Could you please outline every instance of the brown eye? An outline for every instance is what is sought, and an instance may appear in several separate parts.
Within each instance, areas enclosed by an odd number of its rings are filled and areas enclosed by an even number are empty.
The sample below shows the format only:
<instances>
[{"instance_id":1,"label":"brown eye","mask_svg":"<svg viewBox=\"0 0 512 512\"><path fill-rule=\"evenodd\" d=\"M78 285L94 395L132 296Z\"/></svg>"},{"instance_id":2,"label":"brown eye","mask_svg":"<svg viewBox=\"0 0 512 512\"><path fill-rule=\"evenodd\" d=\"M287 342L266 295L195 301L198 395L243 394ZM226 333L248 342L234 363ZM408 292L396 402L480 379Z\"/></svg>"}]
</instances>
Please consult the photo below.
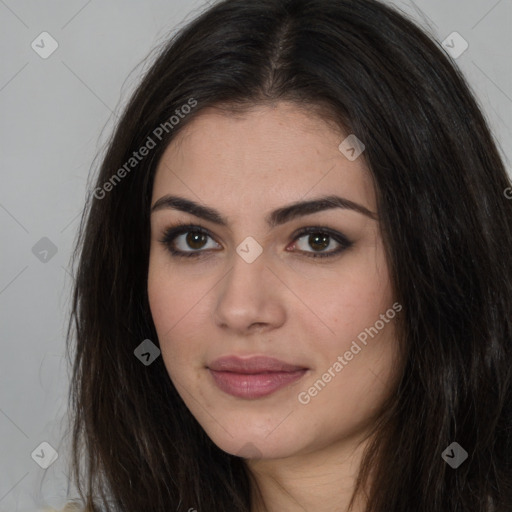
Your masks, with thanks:
<instances>
[{"instance_id":1,"label":"brown eye","mask_svg":"<svg viewBox=\"0 0 512 512\"><path fill-rule=\"evenodd\" d=\"M193 249L201 249L204 245L208 236L202 233L188 232L186 237L185 242L187 246Z\"/></svg>"},{"instance_id":2,"label":"brown eye","mask_svg":"<svg viewBox=\"0 0 512 512\"><path fill-rule=\"evenodd\" d=\"M167 229L163 237L160 241L173 256L180 257L195 257L206 256L212 248L216 250L222 248L213 238L208 231L200 226L187 224L185 225L180 225ZM293 248L309 257L328 257L338 255L353 244L343 234L328 228L318 227L307 227L295 236L294 241ZM208 247L208 239L212 239L213 246ZM305 242L300 240L305 238ZM331 250L327 250L330 246Z\"/></svg>"},{"instance_id":3,"label":"brown eye","mask_svg":"<svg viewBox=\"0 0 512 512\"><path fill-rule=\"evenodd\" d=\"M168 229L160 241L173 256L194 257L201 256L208 249L217 249L222 247L214 241L213 247L207 247L208 239L213 239L203 227L194 225L179 225Z\"/></svg>"},{"instance_id":4,"label":"brown eye","mask_svg":"<svg viewBox=\"0 0 512 512\"><path fill-rule=\"evenodd\" d=\"M310 257L327 257L339 254L353 244L341 233L326 228L316 227L309 227L296 234L294 246L301 252ZM331 250L327 250L330 246Z\"/></svg>"},{"instance_id":5,"label":"brown eye","mask_svg":"<svg viewBox=\"0 0 512 512\"><path fill-rule=\"evenodd\" d=\"M319 251L323 251L329 245L330 237L329 235L322 234L320 235L309 235L308 240L309 245L314 249Z\"/></svg>"}]
</instances>

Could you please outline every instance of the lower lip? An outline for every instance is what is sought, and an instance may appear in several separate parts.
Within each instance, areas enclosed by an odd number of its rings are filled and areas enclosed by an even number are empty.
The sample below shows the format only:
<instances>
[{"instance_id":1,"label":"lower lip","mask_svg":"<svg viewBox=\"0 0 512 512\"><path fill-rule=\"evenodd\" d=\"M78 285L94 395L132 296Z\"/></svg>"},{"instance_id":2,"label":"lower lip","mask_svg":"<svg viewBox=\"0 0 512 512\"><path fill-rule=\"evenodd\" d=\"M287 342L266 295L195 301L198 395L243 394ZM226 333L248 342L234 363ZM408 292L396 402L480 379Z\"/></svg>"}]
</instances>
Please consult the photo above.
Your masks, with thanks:
<instances>
[{"instance_id":1,"label":"lower lip","mask_svg":"<svg viewBox=\"0 0 512 512\"><path fill-rule=\"evenodd\" d=\"M293 372L277 372L254 374L245 374L222 371L209 370L217 386L223 391L238 398L253 399L259 398L270 395L280 389L297 381L303 377L307 371L307 369L298 370Z\"/></svg>"}]
</instances>

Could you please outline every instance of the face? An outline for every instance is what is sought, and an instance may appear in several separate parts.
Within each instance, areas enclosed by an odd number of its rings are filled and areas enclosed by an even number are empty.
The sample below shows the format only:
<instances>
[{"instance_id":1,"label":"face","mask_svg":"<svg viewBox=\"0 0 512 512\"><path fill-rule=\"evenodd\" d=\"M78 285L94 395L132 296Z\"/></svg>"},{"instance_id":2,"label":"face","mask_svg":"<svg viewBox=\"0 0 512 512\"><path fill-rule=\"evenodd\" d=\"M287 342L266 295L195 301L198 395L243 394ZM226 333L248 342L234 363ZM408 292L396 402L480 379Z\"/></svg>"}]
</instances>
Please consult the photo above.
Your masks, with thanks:
<instances>
[{"instance_id":1,"label":"face","mask_svg":"<svg viewBox=\"0 0 512 512\"><path fill-rule=\"evenodd\" d=\"M287 102L271 107L256 107L240 118L212 109L203 110L169 145L158 164L152 196L151 239L148 285L150 307L166 369L181 398L215 444L228 453L249 457L278 458L314 452L364 433L393 385L397 350L394 325L401 306L394 301L380 232L373 186L362 156L351 160L338 147L347 136L314 114L308 114ZM343 199L310 207L305 204L289 210L288 206L315 201L330 195ZM179 231L169 231L183 224L188 226ZM193 201L206 210L190 207Z\"/></svg>"}]
</instances>

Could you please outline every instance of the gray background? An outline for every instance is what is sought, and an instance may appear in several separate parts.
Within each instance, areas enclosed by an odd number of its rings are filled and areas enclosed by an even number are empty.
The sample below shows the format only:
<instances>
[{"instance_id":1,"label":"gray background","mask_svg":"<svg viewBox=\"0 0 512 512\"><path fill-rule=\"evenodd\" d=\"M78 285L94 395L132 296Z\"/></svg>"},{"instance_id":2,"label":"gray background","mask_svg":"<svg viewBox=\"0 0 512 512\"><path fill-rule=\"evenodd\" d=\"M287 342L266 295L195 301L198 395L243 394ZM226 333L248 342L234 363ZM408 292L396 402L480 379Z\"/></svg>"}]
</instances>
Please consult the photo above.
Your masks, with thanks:
<instances>
[{"instance_id":1,"label":"gray background","mask_svg":"<svg viewBox=\"0 0 512 512\"><path fill-rule=\"evenodd\" d=\"M0 220L1 239L0 298L1 351L0 364L0 512L43 510L44 506L63 507L68 493L75 494L68 486L67 471L68 446L64 432L69 372L64 356L65 338L71 291L70 257L88 187L89 172L95 156L102 148L121 109L128 99L145 67L141 62L155 46L205 8L206 2L189 0L111 1L86 0L32 1L0 0L0 40L2 51L0 71L0 159L1 163ZM467 77L491 125L510 173L512 156L512 95L511 50L512 0L408 0L393 2L421 24L440 42L456 30L468 43L470 48L454 60ZM49 443L59 454L57 460L44 470L30 456L43 441ZM58 42L58 49L45 60L30 45L45 30ZM55 255L31 250L42 237L48 238L57 250Z\"/></svg>"}]
</instances>

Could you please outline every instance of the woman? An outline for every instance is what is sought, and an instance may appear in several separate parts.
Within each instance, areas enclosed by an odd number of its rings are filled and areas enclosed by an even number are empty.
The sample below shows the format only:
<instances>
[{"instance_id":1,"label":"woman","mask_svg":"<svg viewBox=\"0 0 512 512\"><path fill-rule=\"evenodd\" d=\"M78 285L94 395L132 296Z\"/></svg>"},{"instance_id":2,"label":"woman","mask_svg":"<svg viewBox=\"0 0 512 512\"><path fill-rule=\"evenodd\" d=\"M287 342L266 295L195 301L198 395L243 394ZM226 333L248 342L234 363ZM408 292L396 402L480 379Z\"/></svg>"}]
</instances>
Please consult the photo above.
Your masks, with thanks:
<instances>
[{"instance_id":1,"label":"woman","mask_svg":"<svg viewBox=\"0 0 512 512\"><path fill-rule=\"evenodd\" d=\"M435 511L510 512L512 508L512 262L512 203L503 193L511 185L488 127L461 74L433 41L396 11L374 0L225 0L198 17L165 46L133 96L111 140L83 219L75 256L79 258L68 349L74 358L72 389L74 476L88 510L157 511L286 511L417 512ZM82 452L85 456L85 473L80 473Z\"/></svg>"}]
</instances>

